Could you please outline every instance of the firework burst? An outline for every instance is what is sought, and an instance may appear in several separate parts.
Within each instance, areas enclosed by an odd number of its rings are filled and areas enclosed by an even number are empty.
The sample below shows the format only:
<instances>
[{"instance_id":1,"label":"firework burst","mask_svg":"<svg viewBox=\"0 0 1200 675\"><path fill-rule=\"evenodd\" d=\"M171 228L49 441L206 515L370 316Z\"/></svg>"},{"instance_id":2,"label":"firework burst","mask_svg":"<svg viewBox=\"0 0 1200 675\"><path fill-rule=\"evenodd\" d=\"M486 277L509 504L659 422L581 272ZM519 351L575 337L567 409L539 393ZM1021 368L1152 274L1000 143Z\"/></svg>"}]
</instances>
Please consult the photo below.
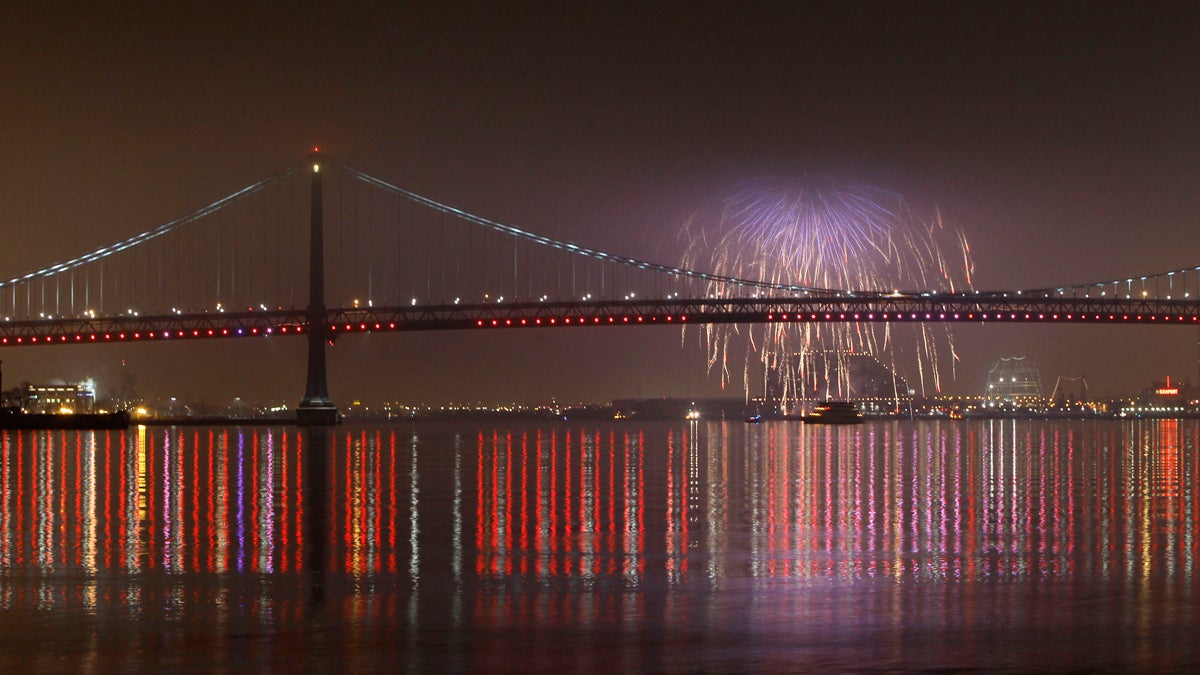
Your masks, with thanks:
<instances>
[{"instance_id":1,"label":"firework burst","mask_svg":"<svg viewBox=\"0 0 1200 675\"><path fill-rule=\"evenodd\" d=\"M870 187L840 185L829 180L780 181L740 192L725 200L717 218L692 217L681 232L685 245L683 267L710 270L722 276L836 291L957 291L970 289L972 265L966 240L959 231L946 227L936 209L926 216L917 215L899 195ZM941 370L957 361L949 326L920 324L894 331L889 324L773 324L742 326L713 324L701 330L710 369L718 369L724 387L740 368L747 396L760 388L753 383L761 373L763 393L771 390L789 407L804 399L829 395L841 397L855 396L843 355L870 353L907 376L924 393L941 390ZM712 281L706 290L710 297L727 297L740 291L728 284Z\"/></svg>"}]
</instances>

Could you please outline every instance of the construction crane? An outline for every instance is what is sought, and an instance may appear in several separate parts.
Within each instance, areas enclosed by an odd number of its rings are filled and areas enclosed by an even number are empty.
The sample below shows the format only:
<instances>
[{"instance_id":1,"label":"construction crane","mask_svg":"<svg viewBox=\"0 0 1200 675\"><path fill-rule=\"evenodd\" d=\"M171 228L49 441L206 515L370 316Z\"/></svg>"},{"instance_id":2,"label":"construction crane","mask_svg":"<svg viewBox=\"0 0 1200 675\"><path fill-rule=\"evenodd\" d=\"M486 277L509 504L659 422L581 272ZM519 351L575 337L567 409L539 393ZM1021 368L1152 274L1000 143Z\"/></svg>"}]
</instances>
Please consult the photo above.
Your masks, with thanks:
<instances>
[{"instance_id":1,"label":"construction crane","mask_svg":"<svg viewBox=\"0 0 1200 675\"><path fill-rule=\"evenodd\" d=\"M1064 383L1074 383L1080 385L1081 388L1080 401L1088 401L1088 388L1086 378L1082 375L1076 377L1069 377L1059 376L1056 381L1054 388L1049 399L1051 405L1056 405L1058 397Z\"/></svg>"}]
</instances>

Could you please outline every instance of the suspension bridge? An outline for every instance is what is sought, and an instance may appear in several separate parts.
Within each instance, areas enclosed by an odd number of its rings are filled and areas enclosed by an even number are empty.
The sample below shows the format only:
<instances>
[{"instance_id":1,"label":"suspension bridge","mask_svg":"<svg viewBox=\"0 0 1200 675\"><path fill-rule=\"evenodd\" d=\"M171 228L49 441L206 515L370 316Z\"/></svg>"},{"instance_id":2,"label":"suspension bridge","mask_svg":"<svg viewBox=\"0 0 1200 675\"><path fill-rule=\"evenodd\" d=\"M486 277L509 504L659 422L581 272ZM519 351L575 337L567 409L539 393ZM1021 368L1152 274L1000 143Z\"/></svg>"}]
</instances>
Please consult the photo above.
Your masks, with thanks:
<instances>
[{"instance_id":1,"label":"suspension bridge","mask_svg":"<svg viewBox=\"0 0 1200 675\"><path fill-rule=\"evenodd\" d=\"M300 422L322 424L338 419L326 387L325 348L338 335L367 332L755 323L926 323L930 322L1120 324L1164 326L1200 326L1200 266L1086 284L1022 290L947 292L932 289L892 290L819 288L799 279L787 284L717 275L590 248L507 225L409 191L314 152L305 160L189 214L106 247L0 282L0 347L137 342L265 336L304 336L308 341L308 383L299 411Z\"/></svg>"}]
</instances>

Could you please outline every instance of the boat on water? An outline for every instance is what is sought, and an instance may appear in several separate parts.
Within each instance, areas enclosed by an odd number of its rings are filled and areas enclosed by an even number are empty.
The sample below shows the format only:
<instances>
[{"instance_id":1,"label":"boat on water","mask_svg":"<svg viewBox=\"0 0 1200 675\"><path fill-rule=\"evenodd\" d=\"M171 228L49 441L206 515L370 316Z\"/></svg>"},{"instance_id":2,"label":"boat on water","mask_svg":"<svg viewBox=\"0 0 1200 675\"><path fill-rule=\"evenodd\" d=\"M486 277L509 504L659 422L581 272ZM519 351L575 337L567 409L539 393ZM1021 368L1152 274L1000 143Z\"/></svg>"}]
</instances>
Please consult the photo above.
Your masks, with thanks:
<instances>
[{"instance_id":1,"label":"boat on water","mask_svg":"<svg viewBox=\"0 0 1200 675\"><path fill-rule=\"evenodd\" d=\"M826 401L816 407L812 413L804 418L804 422L818 424L855 424L863 422L863 417L853 403L845 401Z\"/></svg>"},{"instance_id":2,"label":"boat on water","mask_svg":"<svg viewBox=\"0 0 1200 675\"><path fill-rule=\"evenodd\" d=\"M130 414L126 411L107 413L28 413L12 408L2 408L0 412L0 430L16 429L20 430L33 429L75 429L79 430L102 429L127 429L130 424Z\"/></svg>"}]
</instances>

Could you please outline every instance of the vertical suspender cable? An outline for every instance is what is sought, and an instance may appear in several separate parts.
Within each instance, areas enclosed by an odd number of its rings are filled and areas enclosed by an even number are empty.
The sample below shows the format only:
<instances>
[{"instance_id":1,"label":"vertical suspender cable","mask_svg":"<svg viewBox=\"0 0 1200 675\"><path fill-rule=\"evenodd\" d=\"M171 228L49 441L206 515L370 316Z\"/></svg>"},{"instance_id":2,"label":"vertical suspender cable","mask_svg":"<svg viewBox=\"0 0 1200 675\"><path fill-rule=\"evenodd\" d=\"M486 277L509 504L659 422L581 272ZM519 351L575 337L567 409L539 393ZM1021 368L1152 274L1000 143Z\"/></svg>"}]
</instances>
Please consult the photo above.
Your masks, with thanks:
<instances>
[{"instance_id":1,"label":"vertical suspender cable","mask_svg":"<svg viewBox=\"0 0 1200 675\"><path fill-rule=\"evenodd\" d=\"M223 256L224 251L223 244L224 225L225 221L224 212L216 216L217 227L216 248L216 287L215 302L220 305L222 296Z\"/></svg>"},{"instance_id":2,"label":"vertical suspender cable","mask_svg":"<svg viewBox=\"0 0 1200 675\"><path fill-rule=\"evenodd\" d=\"M372 247L373 217L373 204L371 187L367 187L366 199L367 205L367 226L366 233L368 258L367 259L368 293L368 305L373 305L373 274L374 248Z\"/></svg>"},{"instance_id":3,"label":"vertical suspender cable","mask_svg":"<svg viewBox=\"0 0 1200 675\"><path fill-rule=\"evenodd\" d=\"M424 249L426 253L425 269L426 277L426 284L425 295L421 302L428 303L432 293L432 260L433 256L432 247L432 225L429 210L425 208L425 236Z\"/></svg>"},{"instance_id":4,"label":"vertical suspender cable","mask_svg":"<svg viewBox=\"0 0 1200 675\"><path fill-rule=\"evenodd\" d=\"M238 210L235 205L231 210L231 231L230 243L231 259L230 272L231 276L230 287L230 308L237 308L237 263L239 228Z\"/></svg>"},{"instance_id":5,"label":"vertical suspender cable","mask_svg":"<svg viewBox=\"0 0 1200 675\"><path fill-rule=\"evenodd\" d=\"M410 236L414 214L414 205L409 201L408 203L398 203L397 210L397 245L396 256L397 278L397 296L394 301L397 306L403 304L403 285L407 275L404 265L404 256L410 253Z\"/></svg>"}]
</instances>

